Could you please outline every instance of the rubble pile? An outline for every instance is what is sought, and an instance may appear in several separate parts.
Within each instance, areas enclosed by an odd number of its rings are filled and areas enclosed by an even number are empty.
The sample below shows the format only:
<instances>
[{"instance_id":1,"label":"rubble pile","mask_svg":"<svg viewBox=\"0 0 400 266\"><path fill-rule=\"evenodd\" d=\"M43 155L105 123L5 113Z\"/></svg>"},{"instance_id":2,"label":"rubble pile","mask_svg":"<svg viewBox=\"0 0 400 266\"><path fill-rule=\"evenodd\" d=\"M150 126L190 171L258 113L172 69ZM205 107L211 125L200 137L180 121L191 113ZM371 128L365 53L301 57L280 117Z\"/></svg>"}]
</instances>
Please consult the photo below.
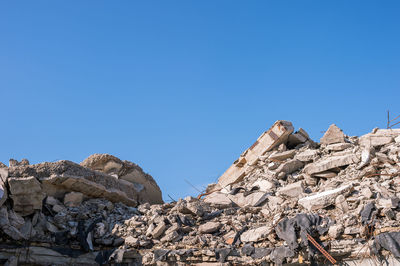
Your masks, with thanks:
<instances>
[{"instance_id":1,"label":"rubble pile","mask_svg":"<svg viewBox=\"0 0 400 266\"><path fill-rule=\"evenodd\" d=\"M318 144L311 140L304 129L295 132L291 122L278 120L269 130L262 134L252 146L242 154L220 178L218 183L209 185L206 192L197 198L190 197L169 203L162 203L161 192L153 178L145 173L136 165L109 155L93 155L79 165L68 161L31 165L25 160L18 162L11 159L9 167L0 164L0 262L9 265L29 264L50 265L91 265L95 264L150 265L228 265L305 264L329 264L327 256L322 254L321 249L328 253L338 262L351 262L355 265L366 265L369 257L381 260L385 258L400 259L400 129L376 129L360 138L347 136L335 125L331 125Z\"/></svg>"}]
</instances>

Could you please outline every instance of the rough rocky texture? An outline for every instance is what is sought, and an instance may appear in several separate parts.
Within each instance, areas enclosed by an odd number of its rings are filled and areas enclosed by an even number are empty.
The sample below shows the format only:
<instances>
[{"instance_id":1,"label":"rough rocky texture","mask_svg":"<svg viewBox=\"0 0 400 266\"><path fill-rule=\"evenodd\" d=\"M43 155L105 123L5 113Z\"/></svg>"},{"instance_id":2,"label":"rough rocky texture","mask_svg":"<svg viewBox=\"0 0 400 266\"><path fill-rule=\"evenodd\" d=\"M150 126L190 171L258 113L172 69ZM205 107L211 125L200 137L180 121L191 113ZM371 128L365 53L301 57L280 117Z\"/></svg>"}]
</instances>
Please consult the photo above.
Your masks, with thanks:
<instances>
[{"instance_id":1,"label":"rough rocky texture","mask_svg":"<svg viewBox=\"0 0 400 266\"><path fill-rule=\"evenodd\" d=\"M332 124L325 133L323 137L320 139L320 143L324 145L332 144L337 143L344 143L345 141L345 136L341 129L339 128L334 124Z\"/></svg>"},{"instance_id":2,"label":"rough rocky texture","mask_svg":"<svg viewBox=\"0 0 400 266\"><path fill-rule=\"evenodd\" d=\"M252 165L256 164L260 156L262 156L267 152L271 150L275 147L287 141L288 136L292 133L294 129L291 122L285 121L277 121L270 129L262 134L253 145L242 154L239 159L234 162L231 167L227 169L225 173L220 177L218 181L218 185L222 188L230 184L233 184L239 182L246 175L247 165Z\"/></svg>"},{"instance_id":3,"label":"rough rocky texture","mask_svg":"<svg viewBox=\"0 0 400 266\"><path fill-rule=\"evenodd\" d=\"M8 194L0 207L0 264L17 265L117 265L255 265L282 264L307 265L312 264L325 265L327 260L307 238L307 233L323 246L341 265L373 265L373 261L362 258L372 255L377 259L385 256L391 264L395 265L394 257L398 258L400 241L400 143L395 141L400 135L398 130L375 130L371 134L391 138L390 142L359 141L370 137L345 137L341 131L335 130L345 141L320 145L310 140L299 130L272 147L259 147L260 150L267 149L254 160L240 160L241 167L246 169L239 180L224 186L213 184L198 198L189 197L168 203L156 204L140 201L145 198L135 188L135 181L120 179L124 174L124 163L107 155L93 157L90 169L67 161L30 165L25 162L12 161L9 168L0 167L4 193ZM46 193L41 208L15 203L13 199L21 189L23 198L33 197L21 184L27 180L34 183L39 195ZM42 190L37 190L37 182Z\"/></svg>"},{"instance_id":4,"label":"rough rocky texture","mask_svg":"<svg viewBox=\"0 0 400 266\"><path fill-rule=\"evenodd\" d=\"M154 179L150 175L145 173L139 166L131 162L127 161L122 161L116 157L108 154L94 154L85 159L81 164L82 166L108 174L116 176L119 180L125 180L133 184L135 188L138 192L138 202L148 202L152 204L158 204L163 203L161 191Z\"/></svg>"}]
</instances>

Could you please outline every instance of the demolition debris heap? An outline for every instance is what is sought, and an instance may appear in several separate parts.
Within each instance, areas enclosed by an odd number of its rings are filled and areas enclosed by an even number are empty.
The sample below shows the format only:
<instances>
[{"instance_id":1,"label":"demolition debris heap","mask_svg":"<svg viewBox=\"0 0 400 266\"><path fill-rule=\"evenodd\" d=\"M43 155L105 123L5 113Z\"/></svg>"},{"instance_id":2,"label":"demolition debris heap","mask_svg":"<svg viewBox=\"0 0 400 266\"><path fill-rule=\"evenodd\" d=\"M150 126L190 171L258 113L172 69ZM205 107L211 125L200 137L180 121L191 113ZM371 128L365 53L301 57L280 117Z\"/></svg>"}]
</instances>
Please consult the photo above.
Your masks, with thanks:
<instances>
[{"instance_id":1,"label":"demolition debris heap","mask_svg":"<svg viewBox=\"0 0 400 266\"><path fill-rule=\"evenodd\" d=\"M367 257L400 259L400 129L376 129L361 137L348 137L335 125L331 125L318 144L311 140L304 129L295 132L291 122L278 120L269 130L262 134L252 146L241 155L219 179L218 183L209 185L206 192L197 198L189 197L170 203L163 203L160 189L152 177L135 164L107 154L94 154L79 164L68 161L30 165L27 160L18 161L10 160L9 167L0 164L0 264L15 265L23 264L52 265L98 265L121 263L127 265L151 265L224 264L247 265L321 263L351 261L357 265L365 265Z\"/></svg>"}]
</instances>

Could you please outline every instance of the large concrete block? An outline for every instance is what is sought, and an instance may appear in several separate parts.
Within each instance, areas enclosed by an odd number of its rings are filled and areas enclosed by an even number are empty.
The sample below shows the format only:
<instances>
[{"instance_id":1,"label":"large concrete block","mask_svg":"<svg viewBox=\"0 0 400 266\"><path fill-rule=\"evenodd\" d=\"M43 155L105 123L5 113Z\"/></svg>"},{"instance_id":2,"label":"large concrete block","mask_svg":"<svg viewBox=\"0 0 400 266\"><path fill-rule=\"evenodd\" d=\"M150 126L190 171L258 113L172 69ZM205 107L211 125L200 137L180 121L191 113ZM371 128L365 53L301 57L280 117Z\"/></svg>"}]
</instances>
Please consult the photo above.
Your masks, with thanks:
<instances>
[{"instance_id":1,"label":"large concrete block","mask_svg":"<svg viewBox=\"0 0 400 266\"><path fill-rule=\"evenodd\" d=\"M346 185L335 189L326 191L302 198L298 200L298 204L300 205L309 211L311 211L321 209L333 204L334 204L337 196L350 191L352 189L352 185Z\"/></svg>"},{"instance_id":2,"label":"large concrete block","mask_svg":"<svg viewBox=\"0 0 400 266\"><path fill-rule=\"evenodd\" d=\"M116 157L108 154L93 154L83 161L81 165L90 169L100 171L107 174L115 176L120 180L124 180L131 183L135 188L137 192L137 199L140 204L143 203L148 202L152 204L163 204L162 193L159 187L153 178L148 174L143 171L141 167L134 163L126 160L123 161Z\"/></svg>"},{"instance_id":3,"label":"large concrete block","mask_svg":"<svg viewBox=\"0 0 400 266\"><path fill-rule=\"evenodd\" d=\"M253 165L258 162L259 157L263 155L267 152L271 150L275 147L287 141L288 136L292 133L294 129L291 122L279 120L267 131L262 134L253 145L242 154L239 159L234 162L219 179L218 184L222 187L235 183L239 182L245 176L248 165Z\"/></svg>"},{"instance_id":4,"label":"large concrete block","mask_svg":"<svg viewBox=\"0 0 400 266\"><path fill-rule=\"evenodd\" d=\"M7 179L10 187L10 196L13 201L13 207L16 212L24 216L32 214L36 210L42 210L42 202L45 196L45 193L43 193L41 185L39 181L35 177L31 176L29 177L19 177L21 178L14 177Z\"/></svg>"}]
</instances>

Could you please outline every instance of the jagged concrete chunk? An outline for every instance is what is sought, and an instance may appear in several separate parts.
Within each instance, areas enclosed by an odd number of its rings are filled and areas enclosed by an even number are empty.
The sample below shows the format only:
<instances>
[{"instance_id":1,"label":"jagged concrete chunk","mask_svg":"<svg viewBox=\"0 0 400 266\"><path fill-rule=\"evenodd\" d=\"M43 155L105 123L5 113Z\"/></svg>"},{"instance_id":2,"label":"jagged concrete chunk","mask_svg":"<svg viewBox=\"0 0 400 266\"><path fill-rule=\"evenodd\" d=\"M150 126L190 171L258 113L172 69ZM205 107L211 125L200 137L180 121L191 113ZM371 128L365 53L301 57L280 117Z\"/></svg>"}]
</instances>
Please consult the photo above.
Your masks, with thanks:
<instances>
[{"instance_id":1,"label":"jagged concrete chunk","mask_svg":"<svg viewBox=\"0 0 400 266\"><path fill-rule=\"evenodd\" d=\"M320 143L326 145L336 143L344 143L345 141L345 136L341 129L339 128L334 124L332 124L325 133L323 137L320 139Z\"/></svg>"},{"instance_id":2,"label":"jagged concrete chunk","mask_svg":"<svg viewBox=\"0 0 400 266\"><path fill-rule=\"evenodd\" d=\"M208 222L199 226L199 232L204 234L213 233L219 230L219 229L222 225L221 223L217 222Z\"/></svg>"},{"instance_id":3,"label":"jagged concrete chunk","mask_svg":"<svg viewBox=\"0 0 400 266\"><path fill-rule=\"evenodd\" d=\"M6 182L8 175L8 169L0 166L0 208L7 199L8 195L6 186Z\"/></svg>"},{"instance_id":4,"label":"jagged concrete chunk","mask_svg":"<svg viewBox=\"0 0 400 266\"><path fill-rule=\"evenodd\" d=\"M333 204L334 204L337 196L346 192L350 191L352 187L352 185L346 185L335 189L326 191L310 196L302 198L298 200L298 204L300 205L309 211L311 211L321 209Z\"/></svg>"},{"instance_id":5,"label":"jagged concrete chunk","mask_svg":"<svg viewBox=\"0 0 400 266\"><path fill-rule=\"evenodd\" d=\"M133 184L138 194L137 198L139 203L143 203L148 202L152 204L159 204L163 203L161 191L154 179L150 175L145 173L139 166L131 162L127 161L123 161L114 156L107 154L94 154L85 159L81 164L82 166L108 174L116 176L119 179L125 180Z\"/></svg>"},{"instance_id":6,"label":"jagged concrete chunk","mask_svg":"<svg viewBox=\"0 0 400 266\"><path fill-rule=\"evenodd\" d=\"M21 178L13 177L9 178L8 181L10 188L10 196L13 200L13 204L14 210L24 216L32 214L36 210L42 210L42 202L45 196L45 193L43 193L41 185L39 181L35 177L31 176L29 177L19 177Z\"/></svg>"},{"instance_id":7,"label":"jagged concrete chunk","mask_svg":"<svg viewBox=\"0 0 400 266\"><path fill-rule=\"evenodd\" d=\"M244 193L238 193L235 195L229 195L228 197L237 205L241 207L250 206L254 207L262 205L267 199L268 193L262 192L255 192L248 195L244 195Z\"/></svg>"},{"instance_id":8,"label":"jagged concrete chunk","mask_svg":"<svg viewBox=\"0 0 400 266\"><path fill-rule=\"evenodd\" d=\"M330 144L325 148L329 151L341 151L346 149L352 147L352 144L348 143L336 143L334 144Z\"/></svg>"},{"instance_id":9,"label":"jagged concrete chunk","mask_svg":"<svg viewBox=\"0 0 400 266\"><path fill-rule=\"evenodd\" d=\"M289 158L293 158L296 152L296 150L287 150L289 151L278 152L274 152L274 153L270 155L268 159L273 160L277 160L281 161L285 160Z\"/></svg>"},{"instance_id":10,"label":"jagged concrete chunk","mask_svg":"<svg viewBox=\"0 0 400 266\"><path fill-rule=\"evenodd\" d=\"M303 183L302 181L298 181L298 182L293 183L279 189L278 192L279 195L288 197L293 198L295 198L301 195L304 191Z\"/></svg>"},{"instance_id":11,"label":"jagged concrete chunk","mask_svg":"<svg viewBox=\"0 0 400 266\"><path fill-rule=\"evenodd\" d=\"M83 200L84 195L82 193L78 192L71 192L66 194L65 193L64 200L64 205L68 207L76 207L80 205Z\"/></svg>"},{"instance_id":12,"label":"jagged concrete chunk","mask_svg":"<svg viewBox=\"0 0 400 266\"><path fill-rule=\"evenodd\" d=\"M370 133L366 134L360 137L359 142L360 145L364 147L377 147L385 145L394 142L396 138L399 139L400 137L400 129L377 129Z\"/></svg>"},{"instance_id":13,"label":"jagged concrete chunk","mask_svg":"<svg viewBox=\"0 0 400 266\"><path fill-rule=\"evenodd\" d=\"M301 127L298 131L292 134L288 137L288 145L293 147L306 142L306 141L310 140L308 133L303 129Z\"/></svg>"},{"instance_id":14,"label":"jagged concrete chunk","mask_svg":"<svg viewBox=\"0 0 400 266\"><path fill-rule=\"evenodd\" d=\"M121 202L131 206L137 206L136 199L138 195L136 190L133 184L127 181L118 179L112 176L86 168L70 161L60 161L52 163L44 163L33 165L20 166L9 168L9 179L16 177L26 177L33 176L37 178L42 182L43 192L51 196L58 198L63 198L65 193L73 191L82 193L88 197L97 198L105 198L113 202Z\"/></svg>"},{"instance_id":15,"label":"jagged concrete chunk","mask_svg":"<svg viewBox=\"0 0 400 266\"><path fill-rule=\"evenodd\" d=\"M281 164L276 170L277 173L284 172L282 173L288 174L292 173L298 170L303 167L304 163L296 159L291 159L293 160L290 160Z\"/></svg>"},{"instance_id":16,"label":"jagged concrete chunk","mask_svg":"<svg viewBox=\"0 0 400 266\"><path fill-rule=\"evenodd\" d=\"M296 159L300 161L305 162L311 161L317 158L319 154L317 150L306 150L296 155L295 158Z\"/></svg>"},{"instance_id":17,"label":"jagged concrete chunk","mask_svg":"<svg viewBox=\"0 0 400 266\"><path fill-rule=\"evenodd\" d=\"M228 208L233 206L233 203L226 194L218 192L215 192L210 194L205 197L204 202L208 203L215 207L223 209L224 208Z\"/></svg>"},{"instance_id":18,"label":"jagged concrete chunk","mask_svg":"<svg viewBox=\"0 0 400 266\"><path fill-rule=\"evenodd\" d=\"M219 179L218 183L222 188L226 186L240 181L244 176L246 171L247 165L251 165L255 164L258 160L258 158L282 143L286 142L288 136L292 133L294 129L291 122L279 120L267 131L262 134L252 146L241 155L239 159L234 162Z\"/></svg>"},{"instance_id":19,"label":"jagged concrete chunk","mask_svg":"<svg viewBox=\"0 0 400 266\"><path fill-rule=\"evenodd\" d=\"M272 230L270 226L260 226L262 227L257 227L259 228L249 230L241 234L240 239L243 242L257 242L262 240L266 238L270 234Z\"/></svg>"},{"instance_id":20,"label":"jagged concrete chunk","mask_svg":"<svg viewBox=\"0 0 400 266\"><path fill-rule=\"evenodd\" d=\"M304 167L304 172L310 175L327 171L327 170L352 164L359 163L360 159L357 155L353 154L348 154L350 155L338 156L333 156L315 163L309 164Z\"/></svg>"}]
</instances>

